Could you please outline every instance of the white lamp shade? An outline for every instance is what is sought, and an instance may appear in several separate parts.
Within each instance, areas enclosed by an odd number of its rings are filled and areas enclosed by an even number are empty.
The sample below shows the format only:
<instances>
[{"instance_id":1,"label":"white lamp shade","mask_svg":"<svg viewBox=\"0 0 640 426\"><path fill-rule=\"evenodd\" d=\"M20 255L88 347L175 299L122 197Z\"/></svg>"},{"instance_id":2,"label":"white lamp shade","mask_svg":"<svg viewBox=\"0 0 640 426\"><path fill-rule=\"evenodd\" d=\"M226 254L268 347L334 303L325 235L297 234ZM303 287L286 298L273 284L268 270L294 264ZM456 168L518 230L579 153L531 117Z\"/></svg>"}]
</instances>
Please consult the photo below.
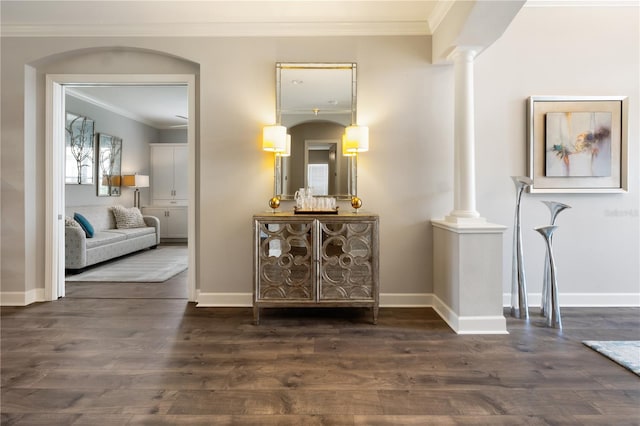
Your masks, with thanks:
<instances>
[{"instance_id":1,"label":"white lamp shade","mask_svg":"<svg viewBox=\"0 0 640 426\"><path fill-rule=\"evenodd\" d=\"M135 175L122 175L122 184L123 186L140 188L144 188L149 187L149 176L145 175L133 174Z\"/></svg>"},{"instance_id":2,"label":"white lamp shade","mask_svg":"<svg viewBox=\"0 0 640 426\"><path fill-rule=\"evenodd\" d=\"M352 142L347 141L346 134L342 134L342 152L343 156L352 156L356 155L357 152L355 151L356 145Z\"/></svg>"},{"instance_id":3,"label":"white lamp shade","mask_svg":"<svg viewBox=\"0 0 640 426\"><path fill-rule=\"evenodd\" d=\"M369 131L368 127L362 126L349 126L345 128L345 132L343 140L343 153L345 152L353 154L357 152L364 152L369 150Z\"/></svg>"},{"instance_id":4,"label":"white lamp shade","mask_svg":"<svg viewBox=\"0 0 640 426\"><path fill-rule=\"evenodd\" d=\"M280 156L285 157L291 156L291 136L292 135L288 134L286 136L286 147L284 152L279 153Z\"/></svg>"},{"instance_id":5,"label":"white lamp shade","mask_svg":"<svg viewBox=\"0 0 640 426\"><path fill-rule=\"evenodd\" d=\"M263 150L266 151L281 153L286 151L286 147L287 135L285 126L275 125L270 126L265 126L263 129Z\"/></svg>"}]
</instances>

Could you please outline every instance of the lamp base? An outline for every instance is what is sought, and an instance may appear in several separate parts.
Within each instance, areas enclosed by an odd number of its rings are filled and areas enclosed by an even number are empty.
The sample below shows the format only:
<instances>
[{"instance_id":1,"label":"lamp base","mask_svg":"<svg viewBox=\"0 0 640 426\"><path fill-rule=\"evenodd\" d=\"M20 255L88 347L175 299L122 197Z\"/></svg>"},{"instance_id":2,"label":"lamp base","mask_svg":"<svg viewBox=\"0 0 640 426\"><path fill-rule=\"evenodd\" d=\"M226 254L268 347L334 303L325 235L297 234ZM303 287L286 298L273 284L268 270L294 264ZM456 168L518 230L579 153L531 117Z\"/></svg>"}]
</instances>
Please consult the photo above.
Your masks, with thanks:
<instances>
[{"instance_id":1,"label":"lamp base","mask_svg":"<svg viewBox=\"0 0 640 426\"><path fill-rule=\"evenodd\" d=\"M140 192L138 188L136 188L134 194L134 207L139 208L140 208Z\"/></svg>"}]
</instances>

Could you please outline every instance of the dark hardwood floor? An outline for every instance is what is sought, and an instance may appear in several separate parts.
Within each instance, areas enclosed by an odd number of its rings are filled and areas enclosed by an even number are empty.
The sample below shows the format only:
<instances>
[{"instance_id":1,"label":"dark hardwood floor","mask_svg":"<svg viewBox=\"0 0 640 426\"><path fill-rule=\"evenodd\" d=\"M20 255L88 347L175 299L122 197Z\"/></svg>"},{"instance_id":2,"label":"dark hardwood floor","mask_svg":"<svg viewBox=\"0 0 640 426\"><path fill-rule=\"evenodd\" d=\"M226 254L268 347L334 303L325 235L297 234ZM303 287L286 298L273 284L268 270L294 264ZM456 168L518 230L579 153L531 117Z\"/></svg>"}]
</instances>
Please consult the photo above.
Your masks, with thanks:
<instances>
[{"instance_id":1,"label":"dark hardwood floor","mask_svg":"<svg viewBox=\"0 0 640 426\"><path fill-rule=\"evenodd\" d=\"M640 340L640 310L633 308L597 309L563 308L564 331L547 328L535 313L529 322L508 318L509 335L455 335L432 309L380 309L379 325L372 325L367 310L263 310L261 326L253 326L251 308L197 308L181 296L155 284L134 285L113 283L98 285L93 284L68 287L68 297L59 301L1 309L1 421L3 425L177 425L417 425L440 424L501 425L640 425L640 378L581 344L582 340ZM174 286L184 285L185 273L173 280ZM145 286L157 286L154 298Z\"/></svg>"}]
</instances>

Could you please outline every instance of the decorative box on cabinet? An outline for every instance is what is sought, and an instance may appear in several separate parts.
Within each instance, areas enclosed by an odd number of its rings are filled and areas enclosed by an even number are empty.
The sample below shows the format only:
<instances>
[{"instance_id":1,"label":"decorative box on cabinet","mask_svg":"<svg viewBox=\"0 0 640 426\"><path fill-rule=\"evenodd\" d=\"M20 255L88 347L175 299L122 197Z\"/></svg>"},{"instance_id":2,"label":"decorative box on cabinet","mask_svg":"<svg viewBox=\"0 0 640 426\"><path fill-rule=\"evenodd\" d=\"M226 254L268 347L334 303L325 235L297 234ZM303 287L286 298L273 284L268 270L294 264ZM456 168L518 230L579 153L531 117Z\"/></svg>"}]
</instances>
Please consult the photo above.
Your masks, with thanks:
<instances>
[{"instance_id":1,"label":"decorative box on cabinet","mask_svg":"<svg viewBox=\"0 0 640 426\"><path fill-rule=\"evenodd\" d=\"M379 300L379 263L378 236L379 220L377 215L360 214L318 215L296 215L292 213L254 215L254 292L253 303L254 323L259 324L260 309L267 307L302 307L306 306L327 307L371 307L373 323L377 323Z\"/></svg>"},{"instance_id":2,"label":"decorative box on cabinet","mask_svg":"<svg viewBox=\"0 0 640 426\"><path fill-rule=\"evenodd\" d=\"M160 239L175 238L183 239L188 237L188 213L187 206L165 207L150 206L150 207L142 207L142 214L147 215L154 216L158 218L160 222Z\"/></svg>"},{"instance_id":3,"label":"decorative box on cabinet","mask_svg":"<svg viewBox=\"0 0 640 426\"><path fill-rule=\"evenodd\" d=\"M165 205L186 205L188 198L188 148L187 144L150 144L151 182L150 186L152 203L154 206Z\"/></svg>"}]
</instances>

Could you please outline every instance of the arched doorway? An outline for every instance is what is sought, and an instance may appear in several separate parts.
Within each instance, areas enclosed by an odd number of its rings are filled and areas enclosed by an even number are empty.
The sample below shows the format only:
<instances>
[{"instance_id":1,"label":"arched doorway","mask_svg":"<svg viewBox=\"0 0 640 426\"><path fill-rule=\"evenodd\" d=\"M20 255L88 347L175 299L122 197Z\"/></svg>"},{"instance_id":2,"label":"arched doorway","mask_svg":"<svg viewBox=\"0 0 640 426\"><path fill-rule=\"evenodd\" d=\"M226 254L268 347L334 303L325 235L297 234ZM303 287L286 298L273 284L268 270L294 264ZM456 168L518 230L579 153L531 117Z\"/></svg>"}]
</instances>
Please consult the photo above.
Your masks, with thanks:
<instances>
[{"instance_id":1,"label":"arched doorway","mask_svg":"<svg viewBox=\"0 0 640 426\"><path fill-rule=\"evenodd\" d=\"M83 85L171 85L180 84L187 86L189 109L188 133L189 194L190 206L188 210L188 253L189 259L187 285L189 301L197 301L196 284L197 270L197 213L198 197L196 185L197 175L196 153L197 135L197 102L196 95L197 73L155 74L89 74L62 73L48 74L45 70L46 114L45 126L46 144L45 173L46 213L45 218L46 237L45 242L45 287L44 296L45 300L54 300L64 295L64 213L65 215L63 162L62 155L65 144L63 121L64 113L64 97L65 87ZM80 56L113 55L112 51L101 49L81 52ZM143 51L143 57L151 54L147 51ZM161 53L154 55L167 56ZM116 50L121 54L121 49ZM171 61L176 61L172 56Z\"/></svg>"}]
</instances>

